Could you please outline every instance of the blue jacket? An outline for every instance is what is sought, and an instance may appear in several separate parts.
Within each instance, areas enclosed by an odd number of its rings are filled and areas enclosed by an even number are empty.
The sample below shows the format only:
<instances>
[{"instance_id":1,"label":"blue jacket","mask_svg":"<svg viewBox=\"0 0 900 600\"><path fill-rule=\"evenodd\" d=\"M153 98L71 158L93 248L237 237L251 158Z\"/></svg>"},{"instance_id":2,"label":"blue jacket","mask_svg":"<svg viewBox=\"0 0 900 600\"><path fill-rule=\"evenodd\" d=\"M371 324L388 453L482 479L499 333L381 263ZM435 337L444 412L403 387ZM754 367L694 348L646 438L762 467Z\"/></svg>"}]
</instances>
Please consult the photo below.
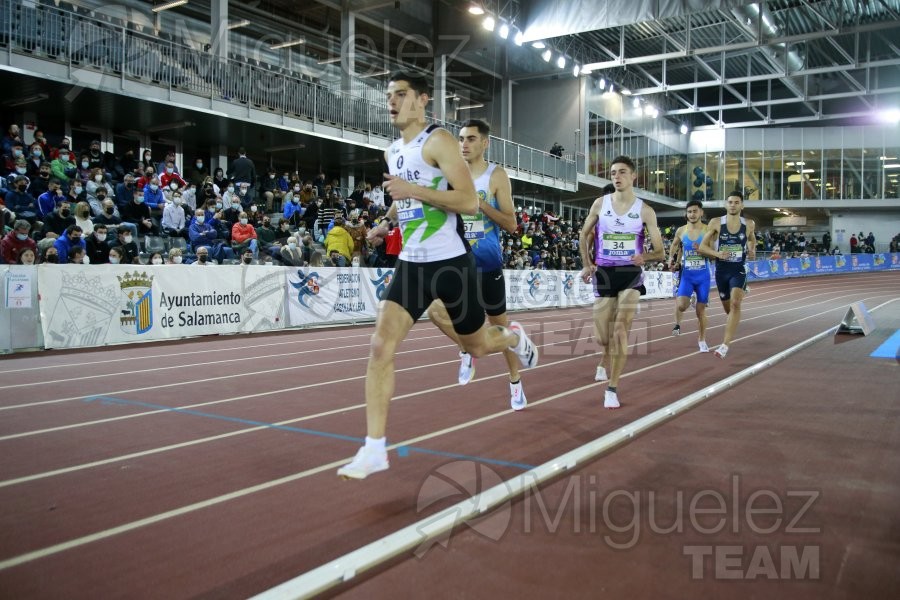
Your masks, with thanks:
<instances>
[{"instance_id":1,"label":"blue jacket","mask_svg":"<svg viewBox=\"0 0 900 600\"><path fill-rule=\"evenodd\" d=\"M200 246L208 245L214 243L219 237L216 227L218 221L214 219L207 219L201 224L193 217L188 230L189 237L194 251Z\"/></svg>"},{"instance_id":2,"label":"blue jacket","mask_svg":"<svg viewBox=\"0 0 900 600\"><path fill-rule=\"evenodd\" d=\"M304 214L305 210L300 204L290 201L285 203L283 213L283 217L286 219L290 219L295 212L299 212L301 216Z\"/></svg>"},{"instance_id":3,"label":"blue jacket","mask_svg":"<svg viewBox=\"0 0 900 600\"><path fill-rule=\"evenodd\" d=\"M63 234L54 242L54 246L57 250L59 256L58 260L59 264L64 264L69 262L69 252L72 247L78 247L85 248L84 240L82 238L78 244L73 245L70 240L67 234Z\"/></svg>"},{"instance_id":4,"label":"blue jacket","mask_svg":"<svg viewBox=\"0 0 900 600\"><path fill-rule=\"evenodd\" d=\"M161 188L159 188L154 192L147 184L143 189L144 204L152 208L156 208L165 205L165 200Z\"/></svg>"},{"instance_id":5,"label":"blue jacket","mask_svg":"<svg viewBox=\"0 0 900 600\"><path fill-rule=\"evenodd\" d=\"M38 212L42 217L48 215L56 208L57 204L66 198L66 196L62 194L57 195L47 191L40 195L38 199Z\"/></svg>"},{"instance_id":6,"label":"blue jacket","mask_svg":"<svg viewBox=\"0 0 900 600\"><path fill-rule=\"evenodd\" d=\"M26 192L21 193L17 191L7 191L5 198L5 203L8 208L22 218L28 217L30 218L36 216L39 210L35 198ZM25 213L33 213L30 216Z\"/></svg>"}]
</instances>

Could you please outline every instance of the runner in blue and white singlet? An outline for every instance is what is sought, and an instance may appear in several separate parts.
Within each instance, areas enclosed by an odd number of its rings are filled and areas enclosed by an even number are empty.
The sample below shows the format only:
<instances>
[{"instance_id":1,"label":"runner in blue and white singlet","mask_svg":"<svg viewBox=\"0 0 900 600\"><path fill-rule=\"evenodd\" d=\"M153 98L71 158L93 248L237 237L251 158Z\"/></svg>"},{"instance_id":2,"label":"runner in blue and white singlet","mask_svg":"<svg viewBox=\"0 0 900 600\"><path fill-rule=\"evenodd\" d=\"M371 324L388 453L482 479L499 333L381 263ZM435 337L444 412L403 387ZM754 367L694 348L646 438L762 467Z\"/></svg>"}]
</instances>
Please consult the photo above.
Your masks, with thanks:
<instances>
[{"instance_id":1,"label":"runner in blue and white singlet","mask_svg":"<svg viewBox=\"0 0 900 600\"><path fill-rule=\"evenodd\" d=\"M689 305L691 296L696 295L695 309L698 321L698 341L700 352L708 352L709 348L705 340L706 322L706 314L710 285L710 260L699 253L699 248L706 231L706 227L701 220L703 214L702 203L697 200L690 200L686 208L687 224L677 229L671 246L669 266L673 272L680 272L680 278L675 295L676 306L675 311L675 324L673 328L673 335L680 335L682 317Z\"/></svg>"}]
</instances>

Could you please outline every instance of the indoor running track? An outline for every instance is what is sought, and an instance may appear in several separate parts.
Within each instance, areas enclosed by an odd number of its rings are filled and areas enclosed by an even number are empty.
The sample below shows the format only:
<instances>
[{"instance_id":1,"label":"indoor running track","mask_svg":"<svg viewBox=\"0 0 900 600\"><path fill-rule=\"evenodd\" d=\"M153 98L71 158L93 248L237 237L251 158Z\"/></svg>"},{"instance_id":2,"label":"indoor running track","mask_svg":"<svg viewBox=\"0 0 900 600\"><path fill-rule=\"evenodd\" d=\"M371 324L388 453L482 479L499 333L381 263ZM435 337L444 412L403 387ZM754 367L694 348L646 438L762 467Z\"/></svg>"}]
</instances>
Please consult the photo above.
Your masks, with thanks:
<instances>
[{"instance_id":1,"label":"indoor running track","mask_svg":"<svg viewBox=\"0 0 900 600\"><path fill-rule=\"evenodd\" d=\"M696 320L688 311L680 337L672 337L672 300L642 301L619 394L623 407L615 412L602 409L603 384L592 381L596 362L589 308L517 314L542 352L539 367L522 373L529 406L518 414L509 410L504 360L497 356L476 361L476 379L463 389L455 383L458 357L454 346L428 322L417 323L397 354L397 386L388 424L391 469L361 482L341 481L334 471L354 454L365 432L364 377L371 326L220 337L73 352L25 353L0 359L0 598L244 598L271 588L464 499L462 494L519 474L836 325L852 302L864 301L879 328L870 336L828 337L706 403L477 522L329 592L352 597L627 597L899 597L900 520L895 507L900 499L900 419L897 360L868 356L900 327L900 273L888 272L753 283L737 336L726 361L696 351ZM714 532L699 512L717 492L729 500L728 527ZM709 346L721 342L725 317L714 296L709 309ZM785 514L748 517L747 500L756 493ZM801 566L785 571L778 555L812 547ZM661 532L661 523L682 525L669 533ZM786 529L791 515L802 532ZM805 497L817 498L800 514Z\"/></svg>"}]
</instances>

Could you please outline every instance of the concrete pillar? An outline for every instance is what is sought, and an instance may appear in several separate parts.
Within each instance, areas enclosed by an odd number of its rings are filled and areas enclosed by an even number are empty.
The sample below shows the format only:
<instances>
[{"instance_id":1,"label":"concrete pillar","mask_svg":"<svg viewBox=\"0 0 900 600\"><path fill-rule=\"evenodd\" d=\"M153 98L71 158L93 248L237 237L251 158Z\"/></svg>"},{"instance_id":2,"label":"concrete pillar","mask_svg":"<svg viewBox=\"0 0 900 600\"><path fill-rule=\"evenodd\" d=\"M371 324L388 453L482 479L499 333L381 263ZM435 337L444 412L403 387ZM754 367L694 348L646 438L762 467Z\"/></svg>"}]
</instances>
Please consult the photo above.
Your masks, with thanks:
<instances>
[{"instance_id":1,"label":"concrete pillar","mask_svg":"<svg viewBox=\"0 0 900 600\"><path fill-rule=\"evenodd\" d=\"M441 54L436 57L435 64L434 91L433 89L432 109L436 118L443 122L447 120L447 102L446 98L447 92L446 80L447 64L447 54Z\"/></svg>"},{"instance_id":2,"label":"concrete pillar","mask_svg":"<svg viewBox=\"0 0 900 600\"><path fill-rule=\"evenodd\" d=\"M220 58L227 59L229 50L228 9L228 0L211 0L211 12L210 16L211 34L211 51L212 55Z\"/></svg>"}]
</instances>

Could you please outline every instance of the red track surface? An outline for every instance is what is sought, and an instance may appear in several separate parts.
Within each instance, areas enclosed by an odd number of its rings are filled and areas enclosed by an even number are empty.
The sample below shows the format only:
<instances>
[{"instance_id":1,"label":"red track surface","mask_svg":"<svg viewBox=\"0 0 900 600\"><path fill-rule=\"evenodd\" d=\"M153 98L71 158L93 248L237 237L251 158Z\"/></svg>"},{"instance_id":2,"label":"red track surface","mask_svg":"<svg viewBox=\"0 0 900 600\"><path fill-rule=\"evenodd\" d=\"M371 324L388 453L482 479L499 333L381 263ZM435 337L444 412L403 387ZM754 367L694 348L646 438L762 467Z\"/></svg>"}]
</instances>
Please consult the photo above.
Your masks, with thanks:
<instances>
[{"instance_id":1,"label":"red track surface","mask_svg":"<svg viewBox=\"0 0 900 600\"><path fill-rule=\"evenodd\" d=\"M504 361L499 356L477 361L477 379L463 389L454 384L457 360L453 345L428 323L416 324L397 359L397 388L388 426L389 442L410 447L406 457L391 452L392 469L362 482L341 482L333 472L354 453L364 430L363 387L370 327L209 338L176 343L19 355L0 360L0 596L7 598L241 598L258 593L463 499L434 486L437 476L464 490L486 484L476 474L504 479L561 454L837 324L851 302L864 300L880 329L842 344L824 341L540 491L550 519L563 506L555 525L544 518L535 499L516 501L487 522L453 532L446 549L432 545L422 560L409 556L336 591L354 597L422 596L455 597L599 597L769 596L812 597L898 597L898 522L900 435L896 362L867 356L900 326L900 274L877 273L758 283L746 301L737 340L725 361L695 352L694 319L686 316L681 337L671 338L672 301L646 301L634 325L635 344L618 390L624 408L612 412L601 409L603 384L593 383L595 360L588 309L529 313L518 316L542 349L541 366L522 374L530 406L520 414L509 411ZM765 535L745 528L707 535L691 525L668 535L646 530L647 509L654 503L659 524L688 515L673 501L679 489L688 502L703 490L745 500L757 490L784 501L784 515L796 516L802 502L789 491L820 493L798 526L818 531L792 534L783 524ZM746 581L723 580L736 569L707 556L700 576L684 548L742 546L744 576L756 548L766 546L780 575L779 549L787 545L819 548L818 577ZM630 504L611 502L603 515L604 498L623 499L626 491L638 498L646 527L635 543L614 551L606 538L622 545L629 537L609 527L628 522ZM725 317L715 299L710 305L710 346L720 342ZM571 510L573 477L586 497ZM771 514L756 519L772 525Z\"/></svg>"}]
</instances>

